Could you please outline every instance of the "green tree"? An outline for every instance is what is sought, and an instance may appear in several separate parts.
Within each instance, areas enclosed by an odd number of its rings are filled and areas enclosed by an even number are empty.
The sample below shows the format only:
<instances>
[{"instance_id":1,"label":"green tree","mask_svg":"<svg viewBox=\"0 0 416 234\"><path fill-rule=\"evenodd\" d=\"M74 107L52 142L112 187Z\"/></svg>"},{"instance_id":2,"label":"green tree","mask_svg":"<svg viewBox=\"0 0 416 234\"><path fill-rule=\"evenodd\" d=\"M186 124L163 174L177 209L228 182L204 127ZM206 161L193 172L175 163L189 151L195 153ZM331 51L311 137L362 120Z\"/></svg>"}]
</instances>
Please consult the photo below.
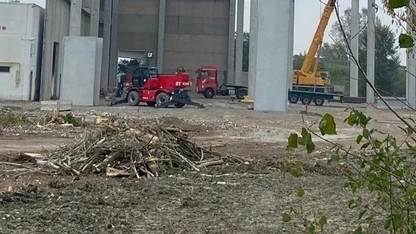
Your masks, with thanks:
<instances>
[{"instance_id":1,"label":"green tree","mask_svg":"<svg viewBox=\"0 0 416 234\"><path fill-rule=\"evenodd\" d=\"M392 29L387 25L383 25L380 20L376 18L375 30L376 34L375 69L375 83L376 87L385 96L405 96L405 86L399 85L405 83L405 75L400 66L400 62L396 42L396 36ZM361 20L360 25L362 30L359 36L360 45L359 52L359 62L363 69L366 69L367 65L367 30L366 26L367 18L367 10L363 9L361 13ZM334 40L333 48L332 49L338 53L343 50L346 51L346 44L338 23L335 23L332 28L331 35ZM351 10L346 10L344 15L341 20L343 24L347 37L349 38L351 34L350 20L351 18ZM366 84L361 74L359 75L359 96L366 96ZM328 61L333 61L337 59L333 57ZM339 55L341 60L344 60L341 55Z\"/></svg>"}]
</instances>

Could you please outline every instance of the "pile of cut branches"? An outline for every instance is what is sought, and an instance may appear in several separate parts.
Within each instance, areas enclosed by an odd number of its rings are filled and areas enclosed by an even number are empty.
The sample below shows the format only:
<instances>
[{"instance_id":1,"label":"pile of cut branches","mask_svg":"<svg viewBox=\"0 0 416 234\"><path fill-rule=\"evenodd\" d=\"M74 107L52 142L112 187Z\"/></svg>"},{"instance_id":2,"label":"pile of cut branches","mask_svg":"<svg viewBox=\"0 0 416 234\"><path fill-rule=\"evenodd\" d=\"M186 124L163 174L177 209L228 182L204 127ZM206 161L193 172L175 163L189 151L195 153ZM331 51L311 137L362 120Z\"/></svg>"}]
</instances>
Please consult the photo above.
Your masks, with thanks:
<instances>
[{"instance_id":1,"label":"pile of cut branches","mask_svg":"<svg viewBox=\"0 0 416 234\"><path fill-rule=\"evenodd\" d=\"M72 145L61 149L48 155L48 160L44 162L44 165L59 171L76 175L92 173L105 173L109 176L134 176L138 178L143 176L150 177L156 176L170 169L189 169L197 171L210 166L219 165L229 162L242 162L238 158L223 157L218 153L201 148L189 140L188 136L181 129L162 127L156 123L150 124L149 123L131 128L125 123L117 127L107 126L100 128L93 132L85 134L85 137Z\"/></svg>"}]
</instances>

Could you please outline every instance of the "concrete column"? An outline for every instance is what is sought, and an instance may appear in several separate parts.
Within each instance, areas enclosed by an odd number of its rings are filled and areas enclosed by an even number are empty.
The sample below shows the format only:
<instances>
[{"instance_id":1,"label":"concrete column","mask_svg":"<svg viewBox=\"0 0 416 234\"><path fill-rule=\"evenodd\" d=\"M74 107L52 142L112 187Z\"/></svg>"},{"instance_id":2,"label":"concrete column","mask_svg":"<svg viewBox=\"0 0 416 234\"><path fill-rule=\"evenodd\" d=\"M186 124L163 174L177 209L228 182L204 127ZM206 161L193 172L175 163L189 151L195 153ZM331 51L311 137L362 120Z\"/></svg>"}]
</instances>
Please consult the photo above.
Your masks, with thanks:
<instances>
[{"instance_id":1,"label":"concrete column","mask_svg":"<svg viewBox=\"0 0 416 234\"><path fill-rule=\"evenodd\" d=\"M244 37L243 39L244 31L244 0L238 0L237 19L237 30L236 45L235 60L236 58L235 65L235 78L234 82L237 86L242 84L242 74L243 54L243 43Z\"/></svg>"},{"instance_id":2,"label":"concrete column","mask_svg":"<svg viewBox=\"0 0 416 234\"><path fill-rule=\"evenodd\" d=\"M103 52L102 56L103 60L102 63L101 82L100 86L101 90L108 91L109 89L108 82L109 84L109 75L110 53L111 34L112 12L112 4L113 6L112 0L108 0L104 1L104 17L103 38Z\"/></svg>"},{"instance_id":3,"label":"concrete column","mask_svg":"<svg viewBox=\"0 0 416 234\"><path fill-rule=\"evenodd\" d=\"M71 0L70 16L69 35L70 36L80 36L81 34L81 22L82 16L81 18L82 4L82 0Z\"/></svg>"},{"instance_id":4,"label":"concrete column","mask_svg":"<svg viewBox=\"0 0 416 234\"><path fill-rule=\"evenodd\" d=\"M410 107L415 108L416 108L416 56L416 49L414 46L413 48L413 52L411 53L407 53L407 63L406 84L406 98L408 103ZM414 10L416 10L416 4L414 1L410 1L410 7ZM412 31L411 27L407 27L408 32L412 32L413 37L416 36L416 32ZM408 16L414 18L415 16L411 14L412 15Z\"/></svg>"},{"instance_id":5,"label":"concrete column","mask_svg":"<svg viewBox=\"0 0 416 234\"><path fill-rule=\"evenodd\" d=\"M228 47L227 76L227 83L231 83L234 82L235 64L235 58L234 60L235 52L235 20L236 4L236 0L230 0L229 11L229 34Z\"/></svg>"},{"instance_id":6,"label":"concrete column","mask_svg":"<svg viewBox=\"0 0 416 234\"><path fill-rule=\"evenodd\" d=\"M292 73L289 74L288 48L292 44L288 42L293 40L293 34L291 34L291 28L290 23L293 22L291 12L293 12L293 7L292 0L260 0L258 3L258 21L256 51L256 71L255 100L254 109L257 111L287 111L288 80Z\"/></svg>"},{"instance_id":7,"label":"concrete column","mask_svg":"<svg viewBox=\"0 0 416 234\"><path fill-rule=\"evenodd\" d=\"M90 24L90 36L98 37L99 35L99 24L100 14L100 0L92 0L91 5Z\"/></svg>"},{"instance_id":8,"label":"concrete column","mask_svg":"<svg viewBox=\"0 0 416 234\"><path fill-rule=\"evenodd\" d=\"M256 76L255 78L256 64L256 57L257 49L256 51L257 39L257 35L258 19L257 21L258 13L258 0L251 0L250 17L250 30L249 61L248 92L248 96L254 98L255 90Z\"/></svg>"},{"instance_id":9,"label":"concrete column","mask_svg":"<svg viewBox=\"0 0 416 234\"><path fill-rule=\"evenodd\" d=\"M109 88L112 89L116 84L117 73L118 61L118 18L119 0L113 0L112 9L112 13L111 34L110 52L109 69Z\"/></svg>"},{"instance_id":10,"label":"concrete column","mask_svg":"<svg viewBox=\"0 0 416 234\"><path fill-rule=\"evenodd\" d=\"M288 89L292 89L293 85L293 57L294 43L294 39L292 36L292 40L289 40L288 43L289 43L288 50L288 62L289 60L288 72L289 76L288 81ZM292 5L289 6L290 11L289 14L289 35L294 35L294 25L295 5L295 0L292 0L288 3Z\"/></svg>"},{"instance_id":11,"label":"concrete column","mask_svg":"<svg viewBox=\"0 0 416 234\"><path fill-rule=\"evenodd\" d=\"M416 49L413 49L413 54L409 53L407 55L407 65L406 82L406 98L408 103L412 108L416 108L416 61L415 57Z\"/></svg>"},{"instance_id":12,"label":"concrete column","mask_svg":"<svg viewBox=\"0 0 416 234\"><path fill-rule=\"evenodd\" d=\"M375 0L368 0L368 24L367 29L368 27L367 34L367 76L370 82L370 83L375 84L375 6ZM370 104L375 104L375 100L374 91L369 87L371 86L367 85L367 103Z\"/></svg>"},{"instance_id":13,"label":"concrete column","mask_svg":"<svg viewBox=\"0 0 416 234\"><path fill-rule=\"evenodd\" d=\"M159 19L158 36L158 40L157 59L157 68L158 66L160 72L163 72L164 68L163 67L164 56L165 44L165 33L166 13L166 0L160 0L159 11Z\"/></svg>"},{"instance_id":14,"label":"concrete column","mask_svg":"<svg viewBox=\"0 0 416 234\"><path fill-rule=\"evenodd\" d=\"M351 10L352 14L351 21L351 34L350 43L353 54L354 57L358 59L359 55L359 29L360 25L359 4L359 0L352 0L351 3L352 5ZM350 96L353 97L358 97L358 81L359 71L358 67L351 58L350 63Z\"/></svg>"}]
</instances>

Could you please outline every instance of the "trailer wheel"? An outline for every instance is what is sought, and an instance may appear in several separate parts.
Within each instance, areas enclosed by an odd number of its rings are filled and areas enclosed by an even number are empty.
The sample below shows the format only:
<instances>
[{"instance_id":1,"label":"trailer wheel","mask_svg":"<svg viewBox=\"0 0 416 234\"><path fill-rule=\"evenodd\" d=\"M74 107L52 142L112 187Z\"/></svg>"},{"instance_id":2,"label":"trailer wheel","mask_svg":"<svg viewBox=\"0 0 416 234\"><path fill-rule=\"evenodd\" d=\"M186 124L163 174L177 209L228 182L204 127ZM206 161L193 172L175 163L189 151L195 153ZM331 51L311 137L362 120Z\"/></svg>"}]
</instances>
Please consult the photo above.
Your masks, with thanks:
<instances>
[{"instance_id":1,"label":"trailer wheel","mask_svg":"<svg viewBox=\"0 0 416 234\"><path fill-rule=\"evenodd\" d=\"M306 95L301 97L301 101L303 105L309 105L310 104L312 100L310 96Z\"/></svg>"},{"instance_id":2,"label":"trailer wheel","mask_svg":"<svg viewBox=\"0 0 416 234\"><path fill-rule=\"evenodd\" d=\"M132 106L136 106L138 105L140 101L139 97L139 93L136 91L132 91L130 92L129 92L128 96L127 100L128 98L128 105Z\"/></svg>"},{"instance_id":3,"label":"trailer wheel","mask_svg":"<svg viewBox=\"0 0 416 234\"><path fill-rule=\"evenodd\" d=\"M161 106L166 103L170 101L169 100L170 96L166 93L163 92L159 93L156 97L156 104L157 106Z\"/></svg>"},{"instance_id":4,"label":"trailer wheel","mask_svg":"<svg viewBox=\"0 0 416 234\"><path fill-rule=\"evenodd\" d=\"M289 97L289 102L293 104L294 104L298 103L299 99L299 96L295 94L290 94Z\"/></svg>"},{"instance_id":5,"label":"trailer wheel","mask_svg":"<svg viewBox=\"0 0 416 234\"><path fill-rule=\"evenodd\" d=\"M244 88L238 88L240 89L236 89L236 95L237 99L244 99L244 97L248 95L248 90Z\"/></svg>"},{"instance_id":6,"label":"trailer wheel","mask_svg":"<svg viewBox=\"0 0 416 234\"><path fill-rule=\"evenodd\" d=\"M205 98L210 99L212 99L215 95L215 91L213 89L209 88L205 90L203 94Z\"/></svg>"},{"instance_id":7,"label":"trailer wheel","mask_svg":"<svg viewBox=\"0 0 416 234\"><path fill-rule=\"evenodd\" d=\"M323 97L318 96L318 98L317 96L314 100L314 104L317 106L322 106L324 104L325 100Z\"/></svg>"}]
</instances>

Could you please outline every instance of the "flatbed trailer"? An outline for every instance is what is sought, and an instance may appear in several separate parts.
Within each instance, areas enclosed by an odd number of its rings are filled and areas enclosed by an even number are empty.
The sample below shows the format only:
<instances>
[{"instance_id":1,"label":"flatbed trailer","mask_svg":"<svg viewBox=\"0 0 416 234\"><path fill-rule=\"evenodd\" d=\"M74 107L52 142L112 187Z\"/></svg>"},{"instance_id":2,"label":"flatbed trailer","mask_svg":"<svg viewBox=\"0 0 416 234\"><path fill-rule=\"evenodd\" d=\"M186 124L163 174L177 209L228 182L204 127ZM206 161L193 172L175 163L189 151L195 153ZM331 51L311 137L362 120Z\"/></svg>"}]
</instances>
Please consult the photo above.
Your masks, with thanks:
<instances>
[{"instance_id":1,"label":"flatbed trailer","mask_svg":"<svg viewBox=\"0 0 416 234\"><path fill-rule=\"evenodd\" d=\"M343 95L338 93L318 92L309 91L297 90L289 90L288 93L288 99L290 103L295 104L299 102L299 101L304 105L308 105L312 103L312 102L317 106L321 106L326 102L324 101L333 102L343 102Z\"/></svg>"}]
</instances>

